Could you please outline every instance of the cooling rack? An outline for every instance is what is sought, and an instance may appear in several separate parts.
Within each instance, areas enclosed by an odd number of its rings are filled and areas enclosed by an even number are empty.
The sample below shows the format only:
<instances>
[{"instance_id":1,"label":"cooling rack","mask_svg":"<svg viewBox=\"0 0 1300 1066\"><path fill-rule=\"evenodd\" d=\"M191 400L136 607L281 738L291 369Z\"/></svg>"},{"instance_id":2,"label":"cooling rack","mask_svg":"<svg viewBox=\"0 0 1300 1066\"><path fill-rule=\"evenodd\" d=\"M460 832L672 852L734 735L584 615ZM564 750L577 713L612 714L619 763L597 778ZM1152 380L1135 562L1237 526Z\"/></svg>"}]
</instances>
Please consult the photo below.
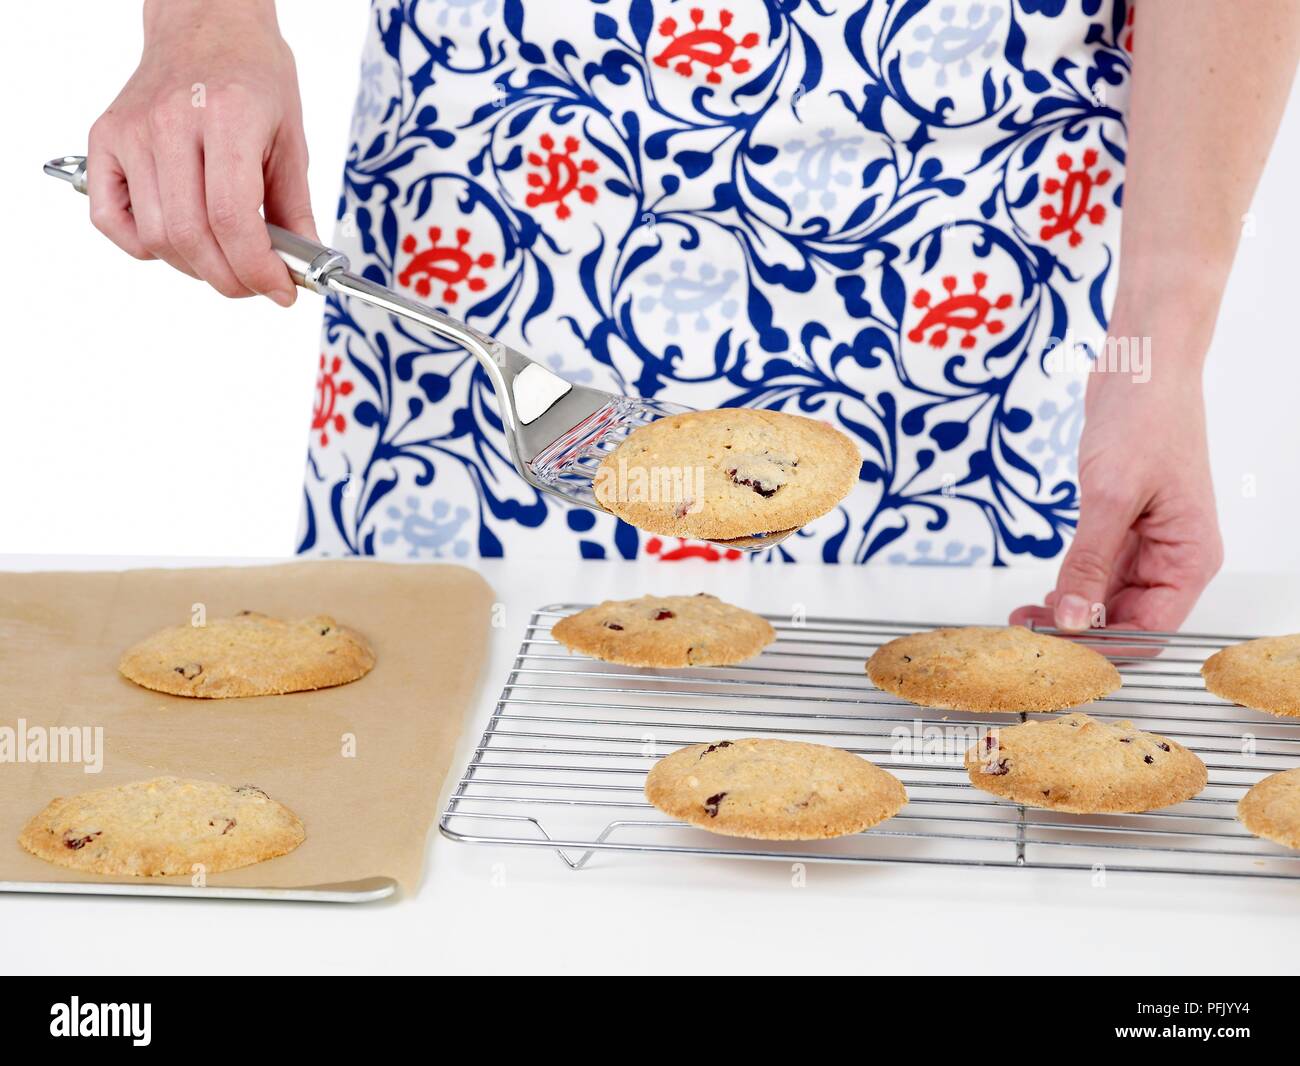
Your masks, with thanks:
<instances>
[{"instance_id":1,"label":"cooling rack","mask_svg":"<svg viewBox=\"0 0 1300 1066\"><path fill-rule=\"evenodd\" d=\"M1198 670L1205 656L1249 637L1097 631L1080 638L1116 662L1125 687L1083 709L1099 719L1130 719L1144 729L1172 737L1198 753L1209 768L1209 785L1198 797L1177 806L1143 814L1078 816L1025 807L972 788L960 756L981 730L1048 715L968 714L917 707L875 688L864 673L864 661L886 640L940 623L768 616L779 636L761 656L735 667L670 670L621 667L570 654L549 633L554 621L587 605L559 603L535 611L493 714L439 822L444 836L465 843L550 848L574 871L606 853L676 854L805 862L901 864L1127 873L1134 872L1300 880L1300 854L1251 836L1235 818L1235 804L1250 786L1268 773L1300 766L1300 723L1240 708L1206 693ZM683 745L744 736L779 737L836 745L859 754L903 779L910 801L901 813L869 831L831 841L768 843L723 837L670 819L644 801L643 777L656 760Z\"/></svg>"}]
</instances>

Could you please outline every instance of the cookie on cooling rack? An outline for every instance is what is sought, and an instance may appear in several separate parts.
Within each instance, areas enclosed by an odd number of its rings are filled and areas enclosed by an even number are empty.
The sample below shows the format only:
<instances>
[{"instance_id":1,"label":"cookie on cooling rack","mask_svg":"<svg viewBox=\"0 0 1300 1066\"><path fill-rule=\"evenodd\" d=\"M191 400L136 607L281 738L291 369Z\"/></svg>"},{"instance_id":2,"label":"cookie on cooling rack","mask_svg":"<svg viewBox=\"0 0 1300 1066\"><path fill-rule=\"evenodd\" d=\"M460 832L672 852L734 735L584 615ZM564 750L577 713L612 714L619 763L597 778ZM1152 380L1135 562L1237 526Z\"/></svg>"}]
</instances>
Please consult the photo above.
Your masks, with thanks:
<instances>
[{"instance_id":1,"label":"cookie on cooling rack","mask_svg":"<svg viewBox=\"0 0 1300 1066\"><path fill-rule=\"evenodd\" d=\"M861 832L896 814L908 802L905 790L898 778L856 755L834 747L773 739L748 738L689 746L664 757L650 770L645 783L645 795L656 808L673 817L721 835L772 840L811 840L831 838Z\"/></svg>"},{"instance_id":2,"label":"cookie on cooling rack","mask_svg":"<svg viewBox=\"0 0 1300 1066\"><path fill-rule=\"evenodd\" d=\"M1135 813L1169 806L1192 798L1207 786L1207 769L1199 757L1176 742L1160 736L1139 731L1131 722L1106 723L1076 712L1045 722L1035 721L994 730L966 751L965 764L974 787L1024 805L1073 813Z\"/></svg>"},{"instance_id":3,"label":"cookie on cooling rack","mask_svg":"<svg viewBox=\"0 0 1300 1066\"><path fill-rule=\"evenodd\" d=\"M1300 716L1300 634L1261 638L1223 649L1206 660L1201 669L1207 689L1212 693L1246 707L1282 716Z\"/></svg>"},{"instance_id":4,"label":"cookie on cooling rack","mask_svg":"<svg viewBox=\"0 0 1300 1066\"><path fill-rule=\"evenodd\" d=\"M1300 850L1300 768L1271 774L1255 784L1239 802L1237 810L1238 818L1250 833L1292 849Z\"/></svg>"},{"instance_id":5,"label":"cookie on cooling rack","mask_svg":"<svg viewBox=\"0 0 1300 1066\"><path fill-rule=\"evenodd\" d=\"M249 697L319 689L345 684L363 677L374 667L375 655L364 637L324 615L286 621L248 610L234 617L210 619L202 626L183 624L160 631L127 650L120 660L119 669L126 678L148 689L182 696L206 698Z\"/></svg>"},{"instance_id":6,"label":"cookie on cooling rack","mask_svg":"<svg viewBox=\"0 0 1300 1066\"><path fill-rule=\"evenodd\" d=\"M646 667L724 666L739 663L756 655L776 638L775 629L761 616L729 604L709 594L701 593L691 596L644 596L637 599L605 602L557 621L551 628L552 636L570 650L616 664Z\"/></svg>"},{"instance_id":7,"label":"cookie on cooling rack","mask_svg":"<svg viewBox=\"0 0 1300 1066\"><path fill-rule=\"evenodd\" d=\"M1081 705L1118 689L1122 683L1118 671L1105 657L1084 645L1017 626L943 628L903 636L881 646L867 662L867 673L876 686L916 704L941 709L978 712L1053 711Z\"/></svg>"},{"instance_id":8,"label":"cookie on cooling rack","mask_svg":"<svg viewBox=\"0 0 1300 1066\"><path fill-rule=\"evenodd\" d=\"M609 511L637 527L661 535L717 541L734 541L743 548L750 539L798 528L835 508L856 485L862 461L854 442L842 432L820 420L773 411L735 408L690 413L662 418L635 430L600 464L593 487L597 501Z\"/></svg>"},{"instance_id":9,"label":"cookie on cooling rack","mask_svg":"<svg viewBox=\"0 0 1300 1066\"><path fill-rule=\"evenodd\" d=\"M18 841L30 853L57 865L95 874L141 876L191 875L198 863L210 874L250 865L293 851L305 838L304 827L295 814L253 785L233 786L206 781L162 777L55 799L25 826Z\"/></svg>"}]
</instances>

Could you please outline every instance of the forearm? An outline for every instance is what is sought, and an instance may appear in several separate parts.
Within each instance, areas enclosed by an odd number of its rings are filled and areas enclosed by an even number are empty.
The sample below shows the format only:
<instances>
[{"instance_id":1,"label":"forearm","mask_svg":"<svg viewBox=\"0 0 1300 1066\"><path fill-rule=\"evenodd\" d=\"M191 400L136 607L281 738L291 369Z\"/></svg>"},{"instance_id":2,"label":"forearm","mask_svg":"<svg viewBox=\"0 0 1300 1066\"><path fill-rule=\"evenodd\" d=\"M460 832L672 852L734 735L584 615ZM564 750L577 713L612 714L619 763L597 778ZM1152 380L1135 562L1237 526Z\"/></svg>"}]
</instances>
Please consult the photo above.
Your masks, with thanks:
<instances>
[{"instance_id":1,"label":"forearm","mask_svg":"<svg viewBox=\"0 0 1300 1066\"><path fill-rule=\"evenodd\" d=\"M168 0L145 0L143 7L143 21L146 41L155 40L174 32L195 33L219 29L225 33L242 24L264 28L278 28L274 0Z\"/></svg>"},{"instance_id":2,"label":"forearm","mask_svg":"<svg viewBox=\"0 0 1300 1066\"><path fill-rule=\"evenodd\" d=\"M1300 0L1143 0L1140 6L1133 70L1118 291L1112 322L1153 336L1153 342L1199 370L1236 250L1242 224L1279 123L1300 54Z\"/></svg>"}]
</instances>

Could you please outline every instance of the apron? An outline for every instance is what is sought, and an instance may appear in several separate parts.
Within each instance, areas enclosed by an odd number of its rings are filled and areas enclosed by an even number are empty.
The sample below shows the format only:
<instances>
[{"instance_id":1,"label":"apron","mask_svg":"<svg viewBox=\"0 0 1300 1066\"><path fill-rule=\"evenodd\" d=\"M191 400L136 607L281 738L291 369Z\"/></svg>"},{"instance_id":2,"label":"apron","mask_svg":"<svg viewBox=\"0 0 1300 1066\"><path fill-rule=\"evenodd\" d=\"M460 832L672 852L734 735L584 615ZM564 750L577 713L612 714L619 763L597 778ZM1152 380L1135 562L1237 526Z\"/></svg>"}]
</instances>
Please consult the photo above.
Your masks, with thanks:
<instances>
[{"instance_id":1,"label":"apron","mask_svg":"<svg viewBox=\"0 0 1300 1066\"><path fill-rule=\"evenodd\" d=\"M842 505L781 545L746 559L955 566L1050 558L1062 553L1077 519L1076 462L1086 365L1046 357L1064 339L1103 336L1116 271L1133 10L1127 0L417 0L373 2L334 241L363 275L451 313L580 384L698 407L765 407L827 420L850 435L864 457L858 486ZM643 533L611 517L540 496L512 470L488 379L471 356L385 314L331 296L325 316L299 543L302 554L442 558L485 556L742 560L740 553Z\"/></svg>"}]
</instances>

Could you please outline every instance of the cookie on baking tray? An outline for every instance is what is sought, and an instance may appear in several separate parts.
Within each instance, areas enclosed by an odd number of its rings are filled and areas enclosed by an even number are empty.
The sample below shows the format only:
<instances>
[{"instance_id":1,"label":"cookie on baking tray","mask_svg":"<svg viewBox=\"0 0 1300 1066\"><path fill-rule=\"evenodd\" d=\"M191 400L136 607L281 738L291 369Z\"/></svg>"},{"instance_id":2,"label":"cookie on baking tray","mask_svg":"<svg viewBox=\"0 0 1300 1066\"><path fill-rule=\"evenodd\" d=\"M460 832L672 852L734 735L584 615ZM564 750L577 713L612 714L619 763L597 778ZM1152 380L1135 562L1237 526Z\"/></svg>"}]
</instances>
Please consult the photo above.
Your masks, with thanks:
<instances>
[{"instance_id":1,"label":"cookie on baking tray","mask_svg":"<svg viewBox=\"0 0 1300 1066\"><path fill-rule=\"evenodd\" d=\"M739 663L756 655L776 638L774 629L764 618L702 592L693 596L647 596L625 601L607 601L557 621L551 628L552 636L570 650L612 663L649 667L722 666Z\"/></svg>"},{"instance_id":2,"label":"cookie on baking tray","mask_svg":"<svg viewBox=\"0 0 1300 1066\"><path fill-rule=\"evenodd\" d=\"M1201 669L1207 689L1212 693L1246 707L1283 716L1300 716L1300 634L1255 639L1223 649L1206 660Z\"/></svg>"},{"instance_id":3,"label":"cookie on baking tray","mask_svg":"<svg viewBox=\"0 0 1300 1066\"><path fill-rule=\"evenodd\" d=\"M721 835L774 840L806 840L825 839L861 832L896 814L907 802L906 790L896 777L854 754L834 747L774 739L747 738L685 747L658 761L646 777L645 795L656 808L673 817Z\"/></svg>"},{"instance_id":4,"label":"cookie on baking tray","mask_svg":"<svg viewBox=\"0 0 1300 1066\"><path fill-rule=\"evenodd\" d=\"M1173 740L1140 731L1130 722L1107 723L1075 711L1046 722L1033 721L992 731L966 751L965 762L972 785L982 790L1024 805L1073 813L1135 813L1169 806L1192 798L1207 786L1207 769L1199 757Z\"/></svg>"},{"instance_id":5,"label":"cookie on baking tray","mask_svg":"<svg viewBox=\"0 0 1300 1066\"><path fill-rule=\"evenodd\" d=\"M142 876L190 875L199 863L208 874L248 866L292 851L304 841L306 831L297 816L253 785L233 786L212 782L164 777L57 798L25 825L18 842L32 854L57 865L96 874Z\"/></svg>"},{"instance_id":6,"label":"cookie on baking tray","mask_svg":"<svg viewBox=\"0 0 1300 1066\"><path fill-rule=\"evenodd\" d=\"M598 467L594 488L597 500L606 509L639 528L662 535L718 541L735 540L740 547L752 537L798 528L835 508L857 483L862 461L854 441L824 421L775 411L734 408L667 416L633 431Z\"/></svg>"},{"instance_id":7,"label":"cookie on baking tray","mask_svg":"<svg viewBox=\"0 0 1300 1066\"><path fill-rule=\"evenodd\" d=\"M1255 784L1239 802L1237 810L1238 818L1250 833L1292 849L1300 850L1300 768L1270 774Z\"/></svg>"},{"instance_id":8,"label":"cookie on baking tray","mask_svg":"<svg viewBox=\"0 0 1300 1066\"><path fill-rule=\"evenodd\" d=\"M1020 627L970 627L942 628L906 635L880 646L867 663L867 673L875 686L914 703L939 709L984 712L1060 710L1086 703L1119 689L1122 680L1114 665L1099 653L1083 645Z\"/></svg>"},{"instance_id":9,"label":"cookie on baking tray","mask_svg":"<svg viewBox=\"0 0 1300 1066\"><path fill-rule=\"evenodd\" d=\"M207 698L247 697L319 689L344 684L361 678L373 668L376 656L363 636L324 615L289 621L246 610L235 617L210 619L202 626L183 624L159 631L128 650L122 657L118 668L125 677L148 689L183 696Z\"/></svg>"}]
</instances>

